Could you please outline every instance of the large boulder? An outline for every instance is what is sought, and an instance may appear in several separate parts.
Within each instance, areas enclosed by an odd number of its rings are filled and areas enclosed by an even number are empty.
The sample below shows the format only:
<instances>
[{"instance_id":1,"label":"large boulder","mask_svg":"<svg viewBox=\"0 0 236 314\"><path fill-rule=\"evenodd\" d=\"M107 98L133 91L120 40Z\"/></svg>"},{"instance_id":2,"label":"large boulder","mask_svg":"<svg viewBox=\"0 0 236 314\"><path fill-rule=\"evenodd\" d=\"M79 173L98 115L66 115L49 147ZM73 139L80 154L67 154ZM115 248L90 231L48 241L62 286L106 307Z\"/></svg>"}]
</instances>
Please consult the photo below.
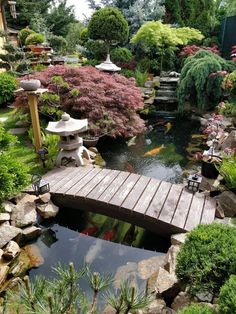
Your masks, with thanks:
<instances>
[{"instance_id":1,"label":"large boulder","mask_svg":"<svg viewBox=\"0 0 236 314\"><path fill-rule=\"evenodd\" d=\"M232 131L231 131L229 135L223 143L222 142L221 149L224 150L226 148L230 148L234 149L236 146L236 131L234 130Z\"/></svg>"},{"instance_id":2,"label":"large boulder","mask_svg":"<svg viewBox=\"0 0 236 314\"><path fill-rule=\"evenodd\" d=\"M0 225L0 248L4 247L9 241L15 238L19 235L22 234L22 230L21 229L10 225L9 222L6 222Z\"/></svg>"},{"instance_id":3,"label":"large boulder","mask_svg":"<svg viewBox=\"0 0 236 314\"><path fill-rule=\"evenodd\" d=\"M225 216L228 217L234 217L236 214L236 194L230 191L225 191L215 198L217 199L217 206L222 210L223 210Z\"/></svg>"},{"instance_id":4,"label":"large boulder","mask_svg":"<svg viewBox=\"0 0 236 314\"><path fill-rule=\"evenodd\" d=\"M37 245L33 244L29 244L31 245L26 245L23 250L25 250L24 251L28 257L30 261L30 268L37 267L38 267L44 263L44 259L42 255L41 254L40 250Z\"/></svg>"},{"instance_id":5,"label":"large boulder","mask_svg":"<svg viewBox=\"0 0 236 314\"><path fill-rule=\"evenodd\" d=\"M159 256L155 256L145 260L140 261L138 264L138 273L141 279L146 280L154 273L160 268L158 267L163 267L164 265L164 263L165 255L161 255Z\"/></svg>"},{"instance_id":6,"label":"large boulder","mask_svg":"<svg viewBox=\"0 0 236 314\"><path fill-rule=\"evenodd\" d=\"M36 223L37 219L37 217L36 206L34 202L19 202L15 208L13 210L11 215L12 225L13 225L17 227L25 227Z\"/></svg>"},{"instance_id":7,"label":"large boulder","mask_svg":"<svg viewBox=\"0 0 236 314\"><path fill-rule=\"evenodd\" d=\"M158 298L154 300L148 305L146 311L145 309L145 314L162 314L164 309L166 305L165 301L162 298Z\"/></svg>"},{"instance_id":8,"label":"large boulder","mask_svg":"<svg viewBox=\"0 0 236 314\"><path fill-rule=\"evenodd\" d=\"M180 234L175 234L171 235L171 244L174 245L180 245L184 244L187 236L187 233L178 233Z\"/></svg>"},{"instance_id":9,"label":"large boulder","mask_svg":"<svg viewBox=\"0 0 236 314\"><path fill-rule=\"evenodd\" d=\"M40 215L45 219L51 218L56 216L59 210L59 207L55 205L50 201L49 203L43 204L37 204L37 210Z\"/></svg>"},{"instance_id":10,"label":"large boulder","mask_svg":"<svg viewBox=\"0 0 236 314\"><path fill-rule=\"evenodd\" d=\"M0 223L2 223L10 220L10 214L8 213L0 213Z\"/></svg>"},{"instance_id":11,"label":"large boulder","mask_svg":"<svg viewBox=\"0 0 236 314\"><path fill-rule=\"evenodd\" d=\"M14 259L17 255L19 255L21 249L20 248L18 244L14 241L10 241L7 245L4 251L4 254L3 255L5 259L10 260Z\"/></svg>"}]
</instances>

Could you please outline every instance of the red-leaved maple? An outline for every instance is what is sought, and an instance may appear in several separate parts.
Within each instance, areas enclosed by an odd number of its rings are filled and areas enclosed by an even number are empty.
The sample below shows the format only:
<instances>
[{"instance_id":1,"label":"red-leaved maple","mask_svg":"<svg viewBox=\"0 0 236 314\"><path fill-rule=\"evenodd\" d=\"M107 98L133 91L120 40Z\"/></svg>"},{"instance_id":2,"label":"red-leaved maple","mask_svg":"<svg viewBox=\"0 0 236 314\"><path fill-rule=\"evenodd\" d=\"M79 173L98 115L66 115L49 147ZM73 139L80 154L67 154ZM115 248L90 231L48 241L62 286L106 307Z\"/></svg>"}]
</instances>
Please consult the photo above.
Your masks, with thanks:
<instances>
[{"instance_id":1,"label":"red-leaved maple","mask_svg":"<svg viewBox=\"0 0 236 314\"><path fill-rule=\"evenodd\" d=\"M102 72L91 66L70 68L66 66L59 65L46 69L45 71L34 73L33 78L40 80L43 87L47 88L52 92L59 92L61 108L76 118L87 118L92 129L97 134L107 133L112 136L122 136L127 137L136 135L144 131L145 127L144 122L137 113L137 110L142 109L144 105L140 90L136 87L134 78L128 79L118 74L110 74ZM60 75L67 84L62 84L58 87L52 78ZM25 103L25 96L19 96L16 100L16 104ZM73 91L78 90L78 95Z\"/></svg>"}]
</instances>

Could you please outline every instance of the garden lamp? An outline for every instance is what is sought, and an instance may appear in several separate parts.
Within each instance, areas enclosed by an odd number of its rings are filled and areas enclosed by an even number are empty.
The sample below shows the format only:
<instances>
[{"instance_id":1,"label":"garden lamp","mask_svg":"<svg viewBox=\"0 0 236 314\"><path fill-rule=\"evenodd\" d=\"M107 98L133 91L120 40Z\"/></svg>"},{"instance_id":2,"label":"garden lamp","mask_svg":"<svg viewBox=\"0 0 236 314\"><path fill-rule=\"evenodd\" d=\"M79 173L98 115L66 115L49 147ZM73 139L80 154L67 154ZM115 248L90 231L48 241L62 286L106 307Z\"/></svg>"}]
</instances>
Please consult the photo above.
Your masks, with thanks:
<instances>
[{"instance_id":1,"label":"garden lamp","mask_svg":"<svg viewBox=\"0 0 236 314\"><path fill-rule=\"evenodd\" d=\"M41 179L43 178L39 175L33 175L31 180L32 182L32 187L35 192L35 193L38 197L40 194L44 194L48 192L50 192L50 188L49 183L44 180Z\"/></svg>"},{"instance_id":2,"label":"garden lamp","mask_svg":"<svg viewBox=\"0 0 236 314\"><path fill-rule=\"evenodd\" d=\"M199 175L195 174L193 175L189 175L189 177L187 179L187 186L188 190L192 191L194 193L198 191L199 189L200 183L201 185L202 177Z\"/></svg>"},{"instance_id":3,"label":"garden lamp","mask_svg":"<svg viewBox=\"0 0 236 314\"><path fill-rule=\"evenodd\" d=\"M16 8L15 4L16 6L16 1L8 1L8 3L10 6L10 12L13 18L16 19L17 17Z\"/></svg>"},{"instance_id":4,"label":"garden lamp","mask_svg":"<svg viewBox=\"0 0 236 314\"><path fill-rule=\"evenodd\" d=\"M42 161L43 165L44 169L45 167L46 154L48 154L48 151L46 147L42 147L44 148L39 149L37 152L41 161Z\"/></svg>"}]
</instances>

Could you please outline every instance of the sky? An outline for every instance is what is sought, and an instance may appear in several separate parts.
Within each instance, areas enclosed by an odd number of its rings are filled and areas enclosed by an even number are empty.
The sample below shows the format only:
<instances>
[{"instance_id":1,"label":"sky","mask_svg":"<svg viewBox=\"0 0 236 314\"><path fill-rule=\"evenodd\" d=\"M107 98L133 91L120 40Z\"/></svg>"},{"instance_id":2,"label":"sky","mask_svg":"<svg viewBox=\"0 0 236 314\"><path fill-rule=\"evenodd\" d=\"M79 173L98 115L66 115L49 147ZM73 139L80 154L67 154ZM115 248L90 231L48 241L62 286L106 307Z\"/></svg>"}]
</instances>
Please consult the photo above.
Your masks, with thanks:
<instances>
[{"instance_id":1,"label":"sky","mask_svg":"<svg viewBox=\"0 0 236 314\"><path fill-rule=\"evenodd\" d=\"M88 18L91 14L91 10L88 7L86 0L67 0L67 5L74 5L75 9L75 12L76 16L79 20L83 20L83 14L85 14Z\"/></svg>"}]
</instances>

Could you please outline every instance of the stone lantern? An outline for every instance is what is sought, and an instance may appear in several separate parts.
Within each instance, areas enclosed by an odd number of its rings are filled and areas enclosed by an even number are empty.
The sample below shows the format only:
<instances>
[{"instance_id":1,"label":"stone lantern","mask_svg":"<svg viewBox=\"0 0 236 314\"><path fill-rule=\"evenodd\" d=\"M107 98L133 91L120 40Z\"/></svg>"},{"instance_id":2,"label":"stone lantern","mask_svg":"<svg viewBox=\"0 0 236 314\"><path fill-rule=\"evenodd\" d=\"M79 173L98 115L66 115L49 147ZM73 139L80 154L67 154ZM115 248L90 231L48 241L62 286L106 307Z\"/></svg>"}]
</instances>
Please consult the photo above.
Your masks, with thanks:
<instances>
[{"instance_id":1,"label":"stone lantern","mask_svg":"<svg viewBox=\"0 0 236 314\"><path fill-rule=\"evenodd\" d=\"M60 140L59 144L60 150L56 161L56 165L59 166L61 165L62 158L74 158L77 166L83 166L84 164L83 157L86 157L90 162L90 158L88 150L83 146L83 138L79 137L79 133L86 131L88 126L88 122L87 119L75 119L71 118L69 114L64 113L60 121L56 122L49 122L49 123L46 129L47 133L56 134L60 136Z\"/></svg>"}]
</instances>

